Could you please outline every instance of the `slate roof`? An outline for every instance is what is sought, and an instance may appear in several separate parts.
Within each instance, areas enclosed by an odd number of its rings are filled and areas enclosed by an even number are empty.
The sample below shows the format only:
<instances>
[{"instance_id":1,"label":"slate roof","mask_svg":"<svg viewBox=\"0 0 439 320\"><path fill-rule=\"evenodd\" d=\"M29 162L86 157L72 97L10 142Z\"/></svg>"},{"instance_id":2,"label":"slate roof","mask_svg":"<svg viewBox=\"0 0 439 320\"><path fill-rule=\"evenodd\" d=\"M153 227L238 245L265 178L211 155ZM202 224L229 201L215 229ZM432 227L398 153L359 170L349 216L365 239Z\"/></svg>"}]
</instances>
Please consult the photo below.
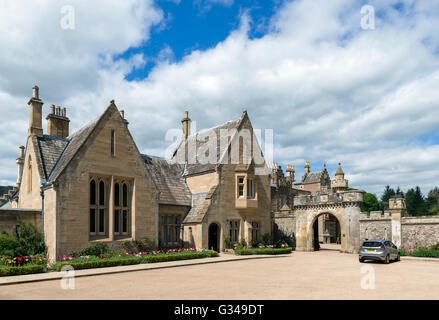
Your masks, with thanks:
<instances>
[{"instance_id":1,"label":"slate roof","mask_svg":"<svg viewBox=\"0 0 439 320\"><path fill-rule=\"evenodd\" d=\"M10 189L11 191L13 188L13 186L0 186L0 198L4 195L8 193Z\"/></svg>"},{"instance_id":2,"label":"slate roof","mask_svg":"<svg viewBox=\"0 0 439 320\"><path fill-rule=\"evenodd\" d=\"M320 182L323 172L322 171L320 172L309 173L304 180L303 183L313 183Z\"/></svg>"},{"instance_id":3,"label":"slate roof","mask_svg":"<svg viewBox=\"0 0 439 320\"><path fill-rule=\"evenodd\" d=\"M37 149L39 152L37 162L39 166L39 169L42 174L41 176L47 179L50 175L53 169L56 165L59 159L65 148L68 144L69 140L47 135L42 136L44 137L35 137L34 143L36 144Z\"/></svg>"},{"instance_id":4,"label":"slate roof","mask_svg":"<svg viewBox=\"0 0 439 320\"><path fill-rule=\"evenodd\" d=\"M191 146L195 146L194 150L199 150L200 146L204 145L206 140L200 141L202 137L206 137L215 136L217 139L217 150L216 155L217 163L219 163L223 155L227 149L221 150L221 147L228 146L228 141L221 141L222 138L227 140L227 137L221 137L221 130L231 130L235 129L239 131L239 127L243 119L244 114L238 119L236 119L215 127L201 131L195 134L190 135L186 140L182 140L174 153L172 160L180 163L184 163L186 159L185 150L187 151ZM217 164L201 164L196 157L196 152L192 152L187 156L188 164L183 175L191 175L203 173L215 170Z\"/></svg>"},{"instance_id":5,"label":"slate roof","mask_svg":"<svg viewBox=\"0 0 439 320\"><path fill-rule=\"evenodd\" d=\"M184 224L194 224L201 223L206 215L208 211L210 204L210 200L217 189L217 186L213 186L208 193L201 193L192 195L192 207L186 216L183 221Z\"/></svg>"},{"instance_id":6,"label":"slate roof","mask_svg":"<svg viewBox=\"0 0 439 320\"><path fill-rule=\"evenodd\" d=\"M182 175L184 169L184 165L176 163L170 163L164 159L157 157L145 155L142 155L145 161L146 167L149 171L159 191L159 204L169 204L174 205L191 206L191 193Z\"/></svg>"}]
</instances>

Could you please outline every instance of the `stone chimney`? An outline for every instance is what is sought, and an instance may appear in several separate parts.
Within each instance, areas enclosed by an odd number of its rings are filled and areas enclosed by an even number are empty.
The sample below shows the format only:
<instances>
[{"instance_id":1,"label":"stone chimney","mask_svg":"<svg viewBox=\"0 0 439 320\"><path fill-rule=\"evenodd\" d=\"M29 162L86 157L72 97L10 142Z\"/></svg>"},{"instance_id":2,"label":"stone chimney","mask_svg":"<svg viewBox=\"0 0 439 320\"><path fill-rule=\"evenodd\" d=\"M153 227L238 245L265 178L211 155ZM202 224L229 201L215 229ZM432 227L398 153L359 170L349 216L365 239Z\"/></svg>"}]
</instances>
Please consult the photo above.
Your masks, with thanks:
<instances>
[{"instance_id":1,"label":"stone chimney","mask_svg":"<svg viewBox=\"0 0 439 320\"><path fill-rule=\"evenodd\" d=\"M288 180L292 182L291 183L295 181L295 170L294 165L289 165L287 164L286 168L287 176Z\"/></svg>"},{"instance_id":2,"label":"stone chimney","mask_svg":"<svg viewBox=\"0 0 439 320\"><path fill-rule=\"evenodd\" d=\"M16 161L18 168L18 175L16 184L17 188L19 187L21 183L23 170L24 166L24 153L25 147L23 146L21 146L19 147L20 151L19 156L16 160Z\"/></svg>"},{"instance_id":3,"label":"stone chimney","mask_svg":"<svg viewBox=\"0 0 439 320\"><path fill-rule=\"evenodd\" d=\"M30 108L30 113L28 135L35 135L39 137L43 137L42 118L42 111L43 101L39 99L39 89L36 85L32 87L33 93L32 97L29 101L28 104Z\"/></svg>"},{"instance_id":4,"label":"stone chimney","mask_svg":"<svg viewBox=\"0 0 439 320\"><path fill-rule=\"evenodd\" d=\"M307 176L310 172L310 162L308 161L306 161L305 168L305 176Z\"/></svg>"},{"instance_id":5,"label":"stone chimney","mask_svg":"<svg viewBox=\"0 0 439 320\"><path fill-rule=\"evenodd\" d=\"M191 119L189 118L188 111L185 111L185 116L182 120L182 121L183 136L186 140L190 134L190 131Z\"/></svg>"},{"instance_id":6,"label":"stone chimney","mask_svg":"<svg viewBox=\"0 0 439 320\"><path fill-rule=\"evenodd\" d=\"M60 106L56 107L52 104L50 108L51 112L47 117L47 127L49 135L54 136L61 138L67 138L69 135L69 123L70 121L66 114L67 112L66 108L61 108Z\"/></svg>"}]
</instances>

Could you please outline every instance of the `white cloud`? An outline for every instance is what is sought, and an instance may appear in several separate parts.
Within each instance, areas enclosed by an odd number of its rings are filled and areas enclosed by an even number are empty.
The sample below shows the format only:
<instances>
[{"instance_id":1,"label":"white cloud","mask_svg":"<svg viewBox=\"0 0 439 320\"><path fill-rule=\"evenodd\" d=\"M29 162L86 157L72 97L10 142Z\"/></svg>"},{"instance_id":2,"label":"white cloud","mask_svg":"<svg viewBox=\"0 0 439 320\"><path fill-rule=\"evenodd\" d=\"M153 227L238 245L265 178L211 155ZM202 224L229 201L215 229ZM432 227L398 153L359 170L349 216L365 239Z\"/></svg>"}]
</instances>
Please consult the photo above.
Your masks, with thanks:
<instances>
[{"instance_id":1,"label":"white cloud","mask_svg":"<svg viewBox=\"0 0 439 320\"><path fill-rule=\"evenodd\" d=\"M82 15L82 6L77 11L78 29L70 33L52 29L51 14L58 16L58 10L48 6L26 11L20 19L4 14L1 28L13 24L15 36L2 35L7 50L0 53L0 100L3 106L11 106L6 112L11 122L0 129L2 135L9 134L9 140L0 142L4 166L0 174L6 181L13 181L14 153L24 140L27 117L25 105L32 85L38 82L42 98L48 104L54 103L69 106L73 129L77 129L104 110L113 97L119 107L125 109L132 132L141 151L162 155L169 143L164 140L166 129L179 127L184 110L188 110L200 129L239 117L243 109L247 109L255 128L275 128L276 162L295 164L300 177L304 159L334 165L341 160L351 184L373 192L380 192L386 184L406 186L421 185L424 192L438 183L437 161L439 154L437 142L426 142L424 137L437 137L439 125L439 58L436 52L439 45L439 5L425 2L405 2L413 8L399 11L389 7L396 1L371 1L377 12L375 31L360 29L361 9L357 1L334 1L297 1L286 3L272 20L267 34L261 38L249 39L248 34L251 16L244 13L240 27L212 49L194 51L178 62L174 61L171 47L166 47L159 57L134 56L128 61L114 61L114 55L148 40L148 29L161 21L163 13L150 4L136 10L131 9L143 1L118 2L117 7L108 6ZM148 58L160 61L145 80L127 82L124 77L132 68L142 66Z\"/></svg>"}]
</instances>

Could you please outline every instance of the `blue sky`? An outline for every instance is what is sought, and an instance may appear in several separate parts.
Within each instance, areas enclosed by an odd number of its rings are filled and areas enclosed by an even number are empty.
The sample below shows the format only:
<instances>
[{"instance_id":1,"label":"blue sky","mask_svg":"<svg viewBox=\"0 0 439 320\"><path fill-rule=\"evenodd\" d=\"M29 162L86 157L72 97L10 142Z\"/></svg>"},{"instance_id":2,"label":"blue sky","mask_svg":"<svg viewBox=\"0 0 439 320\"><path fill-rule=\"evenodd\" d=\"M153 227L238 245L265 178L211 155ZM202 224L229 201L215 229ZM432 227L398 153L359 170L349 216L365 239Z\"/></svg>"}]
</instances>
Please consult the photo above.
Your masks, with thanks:
<instances>
[{"instance_id":1,"label":"blue sky","mask_svg":"<svg viewBox=\"0 0 439 320\"><path fill-rule=\"evenodd\" d=\"M131 48L116 58L127 59L134 54L141 53L150 58L144 67L134 70L125 76L127 81L147 78L149 72L155 65L161 53L168 47L173 53L165 57L176 63L195 50L204 50L214 47L220 42L225 40L232 30L236 29L239 25L242 14L247 11L251 16L253 21L250 26L249 38L262 37L268 30L268 22L272 16L283 2L282 0L251 0L209 3L209 1L185 0L178 2L170 0L162 0L157 2L157 6L164 12L166 26L160 24L152 28L150 39L139 47Z\"/></svg>"},{"instance_id":2,"label":"blue sky","mask_svg":"<svg viewBox=\"0 0 439 320\"><path fill-rule=\"evenodd\" d=\"M27 104L33 84L39 85L46 115L51 104L67 107L72 133L101 114L113 98L130 123L130 130L141 152L164 157L170 144L166 137L171 130L181 131L181 119L186 109L200 130L240 117L245 108L248 112L254 128L274 130L274 161L282 165L295 164L297 178L303 175L305 161L310 161L312 171L321 170L325 162L331 175L340 161L351 186L379 194L387 184L406 190L418 184L424 193L439 184L439 18L439 1L388 0L98 0L87 2L80 0L0 1L0 44L0 103L4 119L0 128L0 185L15 183L18 146L26 144L28 121ZM374 29L361 28L362 9L365 4L374 8ZM67 5L74 9L75 26L70 29L61 28L62 8Z\"/></svg>"}]
</instances>

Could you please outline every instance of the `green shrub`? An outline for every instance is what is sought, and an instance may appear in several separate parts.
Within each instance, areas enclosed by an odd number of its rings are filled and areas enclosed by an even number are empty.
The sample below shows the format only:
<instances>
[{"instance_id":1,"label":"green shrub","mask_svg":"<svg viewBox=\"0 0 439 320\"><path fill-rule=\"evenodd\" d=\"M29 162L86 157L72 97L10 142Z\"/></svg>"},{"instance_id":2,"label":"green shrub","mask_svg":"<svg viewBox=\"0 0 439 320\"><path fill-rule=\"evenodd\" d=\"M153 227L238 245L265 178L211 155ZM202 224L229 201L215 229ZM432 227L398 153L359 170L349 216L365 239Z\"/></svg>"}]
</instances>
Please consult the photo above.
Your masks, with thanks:
<instances>
[{"instance_id":1,"label":"green shrub","mask_svg":"<svg viewBox=\"0 0 439 320\"><path fill-rule=\"evenodd\" d=\"M439 250L433 249L424 248L420 248L412 251L411 255L415 257L426 257L435 258L439 258Z\"/></svg>"},{"instance_id":2,"label":"green shrub","mask_svg":"<svg viewBox=\"0 0 439 320\"><path fill-rule=\"evenodd\" d=\"M139 239L126 241L121 242L121 245L124 250L128 252L130 251L135 253L144 252L154 251L156 248L155 242L154 240L150 240L147 238L142 239L144 240L137 240Z\"/></svg>"},{"instance_id":3,"label":"green shrub","mask_svg":"<svg viewBox=\"0 0 439 320\"><path fill-rule=\"evenodd\" d=\"M141 263L154 263L161 262L176 261L181 260L196 259L205 258L209 255L204 252L193 252L191 253L170 254L166 255L157 255L145 256L141 258Z\"/></svg>"},{"instance_id":4,"label":"green shrub","mask_svg":"<svg viewBox=\"0 0 439 320\"><path fill-rule=\"evenodd\" d=\"M231 249L231 240L230 236L228 236L224 238L224 242L225 242L226 249Z\"/></svg>"},{"instance_id":5,"label":"green shrub","mask_svg":"<svg viewBox=\"0 0 439 320\"><path fill-rule=\"evenodd\" d=\"M240 255L251 255L253 254L253 250L251 249L236 249L235 252L235 254Z\"/></svg>"},{"instance_id":6,"label":"green shrub","mask_svg":"<svg viewBox=\"0 0 439 320\"><path fill-rule=\"evenodd\" d=\"M18 242L11 236L7 234L0 234L0 256L4 256L11 257L15 255L15 250L18 246Z\"/></svg>"},{"instance_id":7,"label":"green shrub","mask_svg":"<svg viewBox=\"0 0 439 320\"><path fill-rule=\"evenodd\" d=\"M28 266L14 267L10 267L0 268L0 276L6 276L23 275L27 274L44 273L46 270L44 266L40 265L26 265Z\"/></svg>"},{"instance_id":8,"label":"green shrub","mask_svg":"<svg viewBox=\"0 0 439 320\"><path fill-rule=\"evenodd\" d=\"M96 268L110 267L128 265L134 265L139 263L139 259L135 258L126 258L124 259L116 259L108 260L110 259L92 261L78 262L63 262L56 265L56 271L60 271L63 266L71 266L75 270L87 269Z\"/></svg>"},{"instance_id":9,"label":"green shrub","mask_svg":"<svg viewBox=\"0 0 439 320\"><path fill-rule=\"evenodd\" d=\"M19 223L15 229L15 238L17 242L17 245L14 251L14 256L29 256L39 254L45 254L47 250L44 240L43 234L39 232L35 226L29 223Z\"/></svg>"},{"instance_id":10,"label":"green shrub","mask_svg":"<svg viewBox=\"0 0 439 320\"><path fill-rule=\"evenodd\" d=\"M205 252L207 252L207 257L217 257L219 256L218 252L211 250Z\"/></svg>"},{"instance_id":11,"label":"green shrub","mask_svg":"<svg viewBox=\"0 0 439 320\"><path fill-rule=\"evenodd\" d=\"M238 255L253 255L253 254L257 255L261 255L265 254L269 255L286 254L293 252L291 247L286 247L284 248L268 248L248 249L238 249L234 252Z\"/></svg>"},{"instance_id":12,"label":"green shrub","mask_svg":"<svg viewBox=\"0 0 439 320\"><path fill-rule=\"evenodd\" d=\"M406 256L407 254L406 250L404 249L399 249L399 252L400 256Z\"/></svg>"},{"instance_id":13,"label":"green shrub","mask_svg":"<svg viewBox=\"0 0 439 320\"><path fill-rule=\"evenodd\" d=\"M292 252L292 248L290 247L287 247L283 248L271 248L259 249L255 249L253 250L254 254L258 255L259 254L273 255L284 254L288 254Z\"/></svg>"},{"instance_id":14,"label":"green shrub","mask_svg":"<svg viewBox=\"0 0 439 320\"><path fill-rule=\"evenodd\" d=\"M98 256L101 254L107 254L105 253L109 252L109 248L107 244L102 242L96 242L78 251L77 254L79 254L83 256Z\"/></svg>"}]
</instances>

